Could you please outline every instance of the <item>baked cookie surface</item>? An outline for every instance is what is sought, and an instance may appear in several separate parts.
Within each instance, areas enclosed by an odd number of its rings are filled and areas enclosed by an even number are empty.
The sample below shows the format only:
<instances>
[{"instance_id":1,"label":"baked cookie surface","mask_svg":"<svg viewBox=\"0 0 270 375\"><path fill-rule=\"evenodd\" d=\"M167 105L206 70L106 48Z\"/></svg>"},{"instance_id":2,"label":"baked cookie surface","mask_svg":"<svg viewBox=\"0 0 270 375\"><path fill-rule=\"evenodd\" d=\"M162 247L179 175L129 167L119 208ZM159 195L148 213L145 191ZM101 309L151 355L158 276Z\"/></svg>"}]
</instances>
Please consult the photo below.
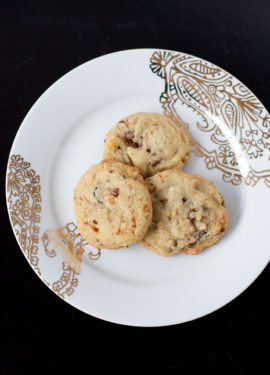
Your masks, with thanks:
<instances>
[{"instance_id":1,"label":"baked cookie surface","mask_svg":"<svg viewBox=\"0 0 270 375\"><path fill-rule=\"evenodd\" d=\"M106 135L104 150L104 159L118 160L127 164L136 166L141 172L144 177L151 176L160 171L172 168L178 165L181 169L187 163L190 157L190 147L188 138L184 131L171 119L166 116L154 113L135 113L118 122Z\"/></svg>"},{"instance_id":2,"label":"baked cookie surface","mask_svg":"<svg viewBox=\"0 0 270 375\"><path fill-rule=\"evenodd\" d=\"M141 243L144 247L162 256L171 256L181 252L188 254L197 254L205 248L214 245L224 234L228 226L228 216L222 196L216 189L213 183L209 182L199 175L183 173L180 169L176 168L171 170L161 172L153 176L146 179L152 199L153 209L153 216L152 223L148 232Z\"/></svg>"},{"instance_id":3,"label":"baked cookie surface","mask_svg":"<svg viewBox=\"0 0 270 375\"><path fill-rule=\"evenodd\" d=\"M91 166L81 177L74 191L74 210L79 231L84 239L94 246L98 248L116 249L122 247L129 246L141 240L145 235L151 223L152 215L152 210L151 197L144 181L137 168L116 161L110 160Z\"/></svg>"}]
</instances>

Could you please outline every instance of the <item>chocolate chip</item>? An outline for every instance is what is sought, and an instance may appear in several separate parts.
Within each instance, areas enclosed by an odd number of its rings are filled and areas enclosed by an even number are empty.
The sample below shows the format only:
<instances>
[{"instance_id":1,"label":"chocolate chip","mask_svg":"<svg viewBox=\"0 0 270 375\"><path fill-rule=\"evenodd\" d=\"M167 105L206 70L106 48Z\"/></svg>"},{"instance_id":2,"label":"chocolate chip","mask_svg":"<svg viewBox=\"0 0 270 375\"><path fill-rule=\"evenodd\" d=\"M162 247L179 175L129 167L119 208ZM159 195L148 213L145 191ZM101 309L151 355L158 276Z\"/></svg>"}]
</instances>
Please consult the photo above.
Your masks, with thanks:
<instances>
[{"instance_id":1,"label":"chocolate chip","mask_svg":"<svg viewBox=\"0 0 270 375\"><path fill-rule=\"evenodd\" d=\"M174 240L173 246L176 247L177 245L177 240Z\"/></svg>"},{"instance_id":2,"label":"chocolate chip","mask_svg":"<svg viewBox=\"0 0 270 375\"><path fill-rule=\"evenodd\" d=\"M200 238L208 232L205 230L198 230L193 234L199 239Z\"/></svg>"},{"instance_id":3,"label":"chocolate chip","mask_svg":"<svg viewBox=\"0 0 270 375\"><path fill-rule=\"evenodd\" d=\"M94 198L95 198L95 199L99 204L103 204L104 203L96 198L96 194L98 187L95 187L92 193Z\"/></svg>"},{"instance_id":4,"label":"chocolate chip","mask_svg":"<svg viewBox=\"0 0 270 375\"><path fill-rule=\"evenodd\" d=\"M187 200L187 198L183 198L182 200L184 204Z\"/></svg>"},{"instance_id":5,"label":"chocolate chip","mask_svg":"<svg viewBox=\"0 0 270 375\"><path fill-rule=\"evenodd\" d=\"M154 160L151 164L152 167L154 167L160 163L160 159L159 161Z\"/></svg>"},{"instance_id":6,"label":"chocolate chip","mask_svg":"<svg viewBox=\"0 0 270 375\"><path fill-rule=\"evenodd\" d=\"M119 146L116 148L119 150L121 150L121 147Z\"/></svg>"},{"instance_id":7,"label":"chocolate chip","mask_svg":"<svg viewBox=\"0 0 270 375\"><path fill-rule=\"evenodd\" d=\"M95 220L93 220L94 225L95 224L97 224L99 223Z\"/></svg>"},{"instance_id":8,"label":"chocolate chip","mask_svg":"<svg viewBox=\"0 0 270 375\"><path fill-rule=\"evenodd\" d=\"M113 170L109 170L109 173L113 173Z\"/></svg>"},{"instance_id":9,"label":"chocolate chip","mask_svg":"<svg viewBox=\"0 0 270 375\"><path fill-rule=\"evenodd\" d=\"M139 144L133 141L134 136L134 132L130 130L128 131L127 132L125 136L126 142L126 143L132 147L137 148L139 147Z\"/></svg>"},{"instance_id":10,"label":"chocolate chip","mask_svg":"<svg viewBox=\"0 0 270 375\"><path fill-rule=\"evenodd\" d=\"M169 200L167 199L163 199L159 201L164 204L165 203Z\"/></svg>"},{"instance_id":11,"label":"chocolate chip","mask_svg":"<svg viewBox=\"0 0 270 375\"><path fill-rule=\"evenodd\" d=\"M109 193L115 197L118 197L119 193L119 188L115 188L112 192L113 193Z\"/></svg>"},{"instance_id":12,"label":"chocolate chip","mask_svg":"<svg viewBox=\"0 0 270 375\"><path fill-rule=\"evenodd\" d=\"M132 139L134 136L134 132L129 130L128 132L127 130L126 136L125 136L127 140L132 140Z\"/></svg>"},{"instance_id":13,"label":"chocolate chip","mask_svg":"<svg viewBox=\"0 0 270 375\"><path fill-rule=\"evenodd\" d=\"M147 152L150 153L151 153L151 150L150 149L146 149Z\"/></svg>"}]
</instances>

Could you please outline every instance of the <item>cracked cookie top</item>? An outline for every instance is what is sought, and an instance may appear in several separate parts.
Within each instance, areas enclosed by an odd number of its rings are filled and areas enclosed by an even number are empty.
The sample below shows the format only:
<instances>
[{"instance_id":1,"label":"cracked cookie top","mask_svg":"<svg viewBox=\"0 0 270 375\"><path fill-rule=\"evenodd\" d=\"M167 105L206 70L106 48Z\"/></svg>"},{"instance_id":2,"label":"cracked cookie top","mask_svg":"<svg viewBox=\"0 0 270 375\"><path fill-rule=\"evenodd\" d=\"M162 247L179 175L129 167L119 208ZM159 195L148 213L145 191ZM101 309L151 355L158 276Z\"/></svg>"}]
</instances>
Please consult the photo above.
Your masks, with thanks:
<instances>
[{"instance_id":1,"label":"cracked cookie top","mask_svg":"<svg viewBox=\"0 0 270 375\"><path fill-rule=\"evenodd\" d=\"M153 209L153 217L151 226L147 234L141 243L146 248L160 255L167 256L171 256L181 252L188 254L197 254L205 248L214 244L224 235L228 225L228 217L224 201L220 193L216 189L213 183L206 180L199 175L183 173L180 169L176 168L168 171L164 171L146 179L147 184L151 194Z\"/></svg>"},{"instance_id":2,"label":"cracked cookie top","mask_svg":"<svg viewBox=\"0 0 270 375\"><path fill-rule=\"evenodd\" d=\"M181 168L187 163L190 157L190 147L188 138L184 131L171 119L166 116L154 113L135 113L119 121L110 131L106 136L104 150L104 159L108 159L117 160L136 167L139 169L144 177L151 176L161 171L177 166Z\"/></svg>"}]
</instances>

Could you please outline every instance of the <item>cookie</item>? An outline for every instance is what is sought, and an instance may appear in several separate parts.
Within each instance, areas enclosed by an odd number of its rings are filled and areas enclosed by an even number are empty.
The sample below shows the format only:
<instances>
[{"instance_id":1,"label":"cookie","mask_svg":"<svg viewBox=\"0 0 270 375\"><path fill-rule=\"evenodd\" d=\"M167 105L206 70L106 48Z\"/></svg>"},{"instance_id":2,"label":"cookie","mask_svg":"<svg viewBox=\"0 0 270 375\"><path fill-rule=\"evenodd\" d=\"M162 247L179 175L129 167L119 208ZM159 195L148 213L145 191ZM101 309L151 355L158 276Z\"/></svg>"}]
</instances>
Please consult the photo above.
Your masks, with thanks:
<instances>
[{"instance_id":1,"label":"cookie","mask_svg":"<svg viewBox=\"0 0 270 375\"><path fill-rule=\"evenodd\" d=\"M106 136L104 150L104 159L111 159L120 161L130 165L136 166L141 172L144 177L151 176L158 172L178 166L181 168L187 163L190 157L190 147L188 138L185 132L169 117L154 113L135 113L118 122L110 131Z\"/></svg>"},{"instance_id":2,"label":"cookie","mask_svg":"<svg viewBox=\"0 0 270 375\"><path fill-rule=\"evenodd\" d=\"M152 223L148 232L141 243L146 248L162 256L171 256L181 252L188 254L197 254L207 247L214 245L224 234L228 226L228 215L225 207L225 203L221 195L216 189L213 183L209 182L199 175L183 173L180 169L176 168L171 170L161 172L153 176L146 179L152 199L153 211L153 216Z\"/></svg>"},{"instance_id":3,"label":"cookie","mask_svg":"<svg viewBox=\"0 0 270 375\"><path fill-rule=\"evenodd\" d=\"M141 240L145 235L151 223L152 215L152 207L150 194L144 181L137 168L115 161L104 161L99 164L91 166L81 177L74 191L74 210L79 231L84 239L97 248L115 249L132 245Z\"/></svg>"}]
</instances>

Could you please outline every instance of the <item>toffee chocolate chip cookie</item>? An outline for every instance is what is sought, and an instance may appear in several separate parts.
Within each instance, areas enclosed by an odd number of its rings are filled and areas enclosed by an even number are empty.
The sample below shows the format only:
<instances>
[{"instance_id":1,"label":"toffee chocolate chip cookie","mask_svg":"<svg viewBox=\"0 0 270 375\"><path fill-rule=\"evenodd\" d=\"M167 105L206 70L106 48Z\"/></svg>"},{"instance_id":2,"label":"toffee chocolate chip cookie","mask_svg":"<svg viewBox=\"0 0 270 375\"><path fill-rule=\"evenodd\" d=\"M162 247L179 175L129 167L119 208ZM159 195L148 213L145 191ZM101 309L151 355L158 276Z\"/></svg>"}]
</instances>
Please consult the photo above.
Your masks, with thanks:
<instances>
[{"instance_id":1,"label":"toffee chocolate chip cookie","mask_svg":"<svg viewBox=\"0 0 270 375\"><path fill-rule=\"evenodd\" d=\"M171 170L161 172L153 176L145 179L151 193L153 208L153 216L152 223L148 232L141 243L146 248L162 256L171 256L181 252L188 254L197 254L205 248L214 245L224 234L228 225L228 217L223 198L212 183L197 175L184 173L180 169L176 168Z\"/></svg>"},{"instance_id":2,"label":"toffee chocolate chip cookie","mask_svg":"<svg viewBox=\"0 0 270 375\"><path fill-rule=\"evenodd\" d=\"M91 166L80 179L74 191L74 209L78 228L83 238L95 247L100 248L115 249L132 245L141 240L145 235L151 223L152 215L152 207L150 194L144 181L137 168L115 161L104 161L99 164Z\"/></svg>"},{"instance_id":3,"label":"toffee chocolate chip cookie","mask_svg":"<svg viewBox=\"0 0 270 375\"><path fill-rule=\"evenodd\" d=\"M187 163L190 157L190 147L188 138L184 131L169 117L153 113L135 113L120 121L116 124L106 136L104 150L104 159L111 159L120 161L130 165L136 166L141 172L144 177L151 176L160 171L172 168L178 165L181 169Z\"/></svg>"}]
</instances>

